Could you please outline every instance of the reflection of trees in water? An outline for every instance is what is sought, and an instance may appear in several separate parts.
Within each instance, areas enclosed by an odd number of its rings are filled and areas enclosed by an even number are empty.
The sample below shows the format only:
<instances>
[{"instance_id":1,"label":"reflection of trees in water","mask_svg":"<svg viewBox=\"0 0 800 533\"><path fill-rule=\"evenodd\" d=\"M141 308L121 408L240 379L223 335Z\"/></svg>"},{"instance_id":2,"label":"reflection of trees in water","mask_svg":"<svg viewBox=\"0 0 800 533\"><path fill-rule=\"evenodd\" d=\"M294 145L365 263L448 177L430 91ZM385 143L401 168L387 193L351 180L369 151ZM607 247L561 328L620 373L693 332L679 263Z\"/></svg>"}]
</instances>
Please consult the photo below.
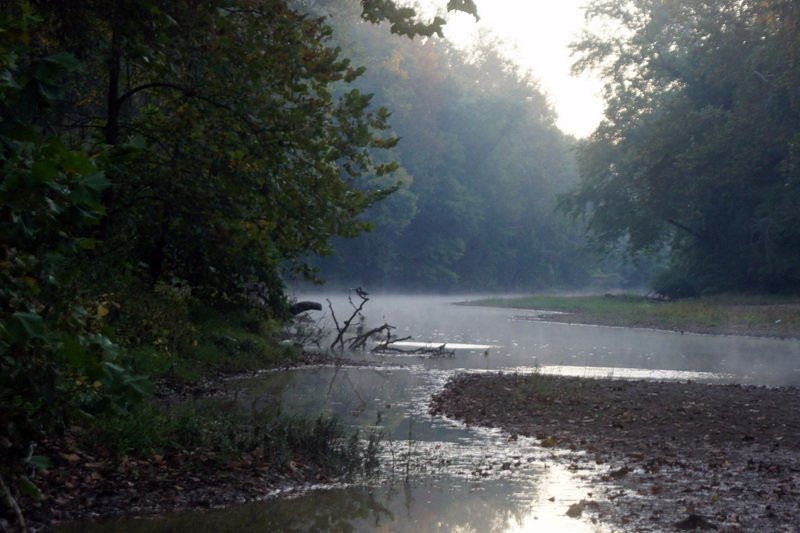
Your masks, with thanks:
<instances>
[{"instance_id":1,"label":"reflection of trees in water","mask_svg":"<svg viewBox=\"0 0 800 533\"><path fill-rule=\"evenodd\" d=\"M295 497L241 505L209 512L185 512L153 520L116 523L96 531L125 531L129 533L167 531L406 531L431 530L502 531L523 518L530 510L531 492L536 489L527 481L512 479L482 479L478 481L450 477L451 462L435 473L435 456L424 457L434 449L416 450L416 445L426 442L435 445L448 430L415 421L411 430L406 401L412 400L410 390L419 385L419 376L411 372L368 369L325 369L268 374L235 384L239 391L236 395L239 404L260 411L279 409L286 413L311 414L342 414L348 422L364 425L375 422L376 411L383 413L381 423L396 440L387 442L387 446L397 445L398 462L404 461L406 448L414 444L415 465L410 480L401 475L381 486L320 490ZM402 474L403 465L397 464L395 473ZM445 456L453 452L441 449Z\"/></svg>"},{"instance_id":2,"label":"reflection of trees in water","mask_svg":"<svg viewBox=\"0 0 800 533\"><path fill-rule=\"evenodd\" d=\"M366 524L379 525L393 522L393 515L368 488L318 491L302 497L265 503L258 507L261 516L256 523L240 523L241 530L260 531L333 531L342 532L362 530ZM230 527L226 522L225 527Z\"/></svg>"},{"instance_id":3,"label":"reflection of trees in water","mask_svg":"<svg viewBox=\"0 0 800 533\"><path fill-rule=\"evenodd\" d=\"M183 531L256 532L334 531L339 532L362 531L417 531L421 530L503 531L511 524L521 522L529 507L513 494L522 488L513 483L499 482L475 486L460 480L451 483L433 484L429 481L391 484L384 487L360 487L315 491L298 497L246 504L208 512L185 512L154 519L112 522L91 529L96 533L125 531L126 533Z\"/></svg>"},{"instance_id":4,"label":"reflection of trees in water","mask_svg":"<svg viewBox=\"0 0 800 533\"><path fill-rule=\"evenodd\" d=\"M323 530L332 531L417 531L421 525L432 530L502 531L529 514L532 486L524 481L509 479L483 479L478 483L448 477L447 466L435 473L436 479L418 476L434 475L435 457L423 457L429 450L421 452L415 448L410 481L402 475L408 447L412 444L440 442L451 429L414 422L412 431L407 402L414 401L412 390L421 385L420 376L408 371L342 368L324 368L265 375L243 385L241 399L266 408L280 407L284 412L314 415L322 413L339 415L347 422L363 426L374 424L378 415L388 440L383 444L396 452L394 470L397 477L380 487L363 487L318 491L294 498L244 506L218 512L225 515L214 525L228 531L243 528L258 531L274 530L287 531Z\"/></svg>"},{"instance_id":5,"label":"reflection of trees in water","mask_svg":"<svg viewBox=\"0 0 800 533\"><path fill-rule=\"evenodd\" d=\"M299 497L245 505L205 514L202 523L205 530L226 531L342 531L411 531L426 530L505 531L511 523L521 522L530 507L514 496L515 483L500 482L477 486L454 479L452 484L434 485L428 481L393 484L375 488L363 487L316 491ZM170 530L188 529L191 523L173 521Z\"/></svg>"},{"instance_id":6,"label":"reflection of trees in water","mask_svg":"<svg viewBox=\"0 0 800 533\"><path fill-rule=\"evenodd\" d=\"M280 408L284 413L314 416L322 414L339 416L345 423L363 427L375 424L378 419L390 435L406 418L405 410L397 408L396 402L408 401L408 390L416 378L407 372L389 372L372 368L358 369L338 367L314 369L266 374L248 382L242 382L239 397L241 401L253 406L257 410Z\"/></svg>"}]
</instances>

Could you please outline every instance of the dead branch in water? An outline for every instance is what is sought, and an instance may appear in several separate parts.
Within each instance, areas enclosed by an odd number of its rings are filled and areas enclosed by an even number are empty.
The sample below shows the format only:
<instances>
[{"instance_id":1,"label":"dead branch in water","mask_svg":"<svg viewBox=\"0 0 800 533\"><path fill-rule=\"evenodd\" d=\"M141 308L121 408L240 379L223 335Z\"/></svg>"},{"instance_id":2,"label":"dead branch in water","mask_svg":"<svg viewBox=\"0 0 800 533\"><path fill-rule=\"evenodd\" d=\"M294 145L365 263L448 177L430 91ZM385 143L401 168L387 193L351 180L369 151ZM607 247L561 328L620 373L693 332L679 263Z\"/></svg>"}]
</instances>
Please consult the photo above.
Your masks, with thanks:
<instances>
[{"instance_id":1,"label":"dead branch in water","mask_svg":"<svg viewBox=\"0 0 800 533\"><path fill-rule=\"evenodd\" d=\"M326 299L337 333L329 348L330 352L338 348L341 353L346 349L353 351L360 349L365 351L367 342L385 332L385 339L369 350L374 353L395 353L425 355L433 357L454 357L455 351L446 349L446 343L436 346L421 347L409 350L393 346L395 343L412 339L412 336L392 338L392 331L397 328L387 323L365 331L365 318L361 311L368 300L367 293L359 287L353 290L361 300L357 306L353 301L352 296L348 296L348 300L353 308L353 312L346 321L340 324L336 316L330 299ZM360 319L356 334L348 339L344 339L356 317Z\"/></svg>"},{"instance_id":2,"label":"dead branch in water","mask_svg":"<svg viewBox=\"0 0 800 533\"><path fill-rule=\"evenodd\" d=\"M343 337L356 317L360 316L363 322L364 317L361 315L361 311L366 303L369 299L366 292L359 287L355 289L356 294L362 299L358 306L353 303L352 296L348 296L348 300L354 309L354 310L350 317L345 321L341 327L336 317L331 303L329 299L326 299L337 330L337 335L329 348L332 352L338 344L340 347L340 351L344 351L345 347Z\"/></svg>"},{"instance_id":3,"label":"dead branch in water","mask_svg":"<svg viewBox=\"0 0 800 533\"><path fill-rule=\"evenodd\" d=\"M359 334L348 341L350 350L355 350L360 348L363 351L366 347L366 342L372 338L385 331L388 339L391 337L391 330L397 328L386 323L380 326Z\"/></svg>"},{"instance_id":4,"label":"dead branch in water","mask_svg":"<svg viewBox=\"0 0 800 533\"><path fill-rule=\"evenodd\" d=\"M454 357L455 351L446 349L446 343L440 345L435 347L428 346L411 349L405 349L394 346L392 344L403 341L413 339L410 336L406 337L393 339L389 338L372 349L372 352L394 353L410 355L427 355L431 357Z\"/></svg>"}]
</instances>

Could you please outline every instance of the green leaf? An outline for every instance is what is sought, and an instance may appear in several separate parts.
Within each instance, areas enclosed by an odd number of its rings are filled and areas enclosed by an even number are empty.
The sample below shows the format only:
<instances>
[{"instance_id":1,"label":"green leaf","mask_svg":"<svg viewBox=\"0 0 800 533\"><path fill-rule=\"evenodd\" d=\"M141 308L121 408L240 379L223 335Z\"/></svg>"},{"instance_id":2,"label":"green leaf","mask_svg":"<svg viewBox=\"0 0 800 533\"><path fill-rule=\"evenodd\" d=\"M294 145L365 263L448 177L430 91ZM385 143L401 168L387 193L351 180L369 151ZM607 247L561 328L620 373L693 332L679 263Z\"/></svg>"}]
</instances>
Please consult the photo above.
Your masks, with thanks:
<instances>
[{"instance_id":1,"label":"green leaf","mask_svg":"<svg viewBox=\"0 0 800 533\"><path fill-rule=\"evenodd\" d=\"M39 499L41 495L40 489L26 476L21 476L19 480L18 487L20 492L25 495L35 500Z\"/></svg>"},{"instance_id":2,"label":"green leaf","mask_svg":"<svg viewBox=\"0 0 800 533\"><path fill-rule=\"evenodd\" d=\"M60 353L61 355L69 365L76 369L83 368L86 358L86 352L79 342L75 339L68 339L62 343Z\"/></svg>"},{"instance_id":3,"label":"green leaf","mask_svg":"<svg viewBox=\"0 0 800 533\"><path fill-rule=\"evenodd\" d=\"M99 171L81 178L80 184L96 192L100 192L111 186L111 182L105 177L104 171Z\"/></svg>"},{"instance_id":4,"label":"green leaf","mask_svg":"<svg viewBox=\"0 0 800 533\"><path fill-rule=\"evenodd\" d=\"M48 57L43 61L57 65L68 71L74 71L80 69L82 65L75 57L70 54L65 52L62 52Z\"/></svg>"},{"instance_id":5,"label":"green leaf","mask_svg":"<svg viewBox=\"0 0 800 533\"><path fill-rule=\"evenodd\" d=\"M89 238L80 238L76 240L76 242L79 248L85 250L92 250L96 248L96 240Z\"/></svg>"},{"instance_id":6,"label":"green leaf","mask_svg":"<svg viewBox=\"0 0 800 533\"><path fill-rule=\"evenodd\" d=\"M24 312L18 312L13 314L8 329L8 333L10 334L12 342L25 342L34 338L40 338L44 336L44 325L42 317L36 313Z\"/></svg>"},{"instance_id":7,"label":"green leaf","mask_svg":"<svg viewBox=\"0 0 800 533\"><path fill-rule=\"evenodd\" d=\"M51 466L51 462L46 456L37 455L30 457L27 462L33 466L38 470L45 470Z\"/></svg>"}]
</instances>

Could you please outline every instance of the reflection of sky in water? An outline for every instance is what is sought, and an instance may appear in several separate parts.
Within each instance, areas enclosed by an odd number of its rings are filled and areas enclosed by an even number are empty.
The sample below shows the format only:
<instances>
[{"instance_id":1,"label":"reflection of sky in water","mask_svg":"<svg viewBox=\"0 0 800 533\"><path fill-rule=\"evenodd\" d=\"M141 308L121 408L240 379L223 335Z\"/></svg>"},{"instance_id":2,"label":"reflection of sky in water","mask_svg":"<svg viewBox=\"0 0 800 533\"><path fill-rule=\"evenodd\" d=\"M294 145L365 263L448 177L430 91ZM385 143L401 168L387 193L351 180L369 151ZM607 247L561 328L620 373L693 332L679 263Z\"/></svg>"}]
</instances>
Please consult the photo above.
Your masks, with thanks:
<instances>
[{"instance_id":1,"label":"reflection of sky in water","mask_svg":"<svg viewBox=\"0 0 800 533\"><path fill-rule=\"evenodd\" d=\"M513 491L520 489L511 482L495 481L473 484L434 479L389 483L376 487L352 487L321 489L279 499L242 505L206 512L184 512L157 519L104 523L95 530L134 533L196 531L269 533L303 531L359 532L502 532L506 531L581 532L607 531L601 527L565 516L563 511L571 501L561 500L562 476L569 477L568 473L550 468L540 476L541 496L527 493L525 499ZM550 502L544 495L555 498Z\"/></svg>"},{"instance_id":2,"label":"reflection of sky in water","mask_svg":"<svg viewBox=\"0 0 800 533\"><path fill-rule=\"evenodd\" d=\"M507 371L552 373L575 376L762 383L769 385L800 384L800 342L753 338L704 336L654 331L548 323L540 320L536 312L448 305L459 298L376 296L365 307L368 327L386 322L397 327L397 336L412 336L409 347L428 342L455 350L454 357L384 356L356 354L354 358L397 363L396 367L366 368L312 368L286 372L267 372L254 379L230 381L238 402L255 410L280 408L285 412L338 415L349 428L360 428L362 434L380 430L385 436L381 478L371 485L312 490L298 495L208 512L179 513L153 520L110 522L102 531L415 531L605 531L603 527L564 515L569 505L581 500L602 498L575 475L558 460L559 451L538 448L534 440L521 437L512 443L499 431L475 428L428 414L429 399L453 374L463 371ZM331 297L340 321L352 312L344 296Z\"/></svg>"},{"instance_id":3,"label":"reflection of sky in water","mask_svg":"<svg viewBox=\"0 0 800 533\"><path fill-rule=\"evenodd\" d=\"M410 335L418 342L495 345L485 357L482 349L457 352L453 359L442 358L425 364L436 368L447 369L469 368L510 370L519 367L566 365L574 367L607 367L724 373L729 381L769 385L800 385L800 341L765 338L687 334L651 330L552 323L538 320L536 311L450 305L450 302L469 299L469 297L392 296L374 295L363 309L369 325L387 323L397 326L396 335L403 337ZM329 295L338 317L349 316L350 308L345 295ZM311 295L307 298L325 302L325 296Z\"/></svg>"},{"instance_id":4,"label":"reflection of sky in water","mask_svg":"<svg viewBox=\"0 0 800 533\"><path fill-rule=\"evenodd\" d=\"M559 452L538 448L535 440L522 437L512 442L500 431L481 428L467 428L462 424L428 414L428 403L432 394L440 389L452 373L416 364L407 368L312 368L289 373L264 374L261 378L234 384L239 390L238 401L257 409L278 407L262 398L283 397L282 409L291 408L309 414L323 412L339 415L346 424L368 430L382 430L386 438L381 460L384 467L379 487L372 489L375 495L390 512L391 516L375 517L377 530L394 531L516 531L536 527L546 531L602 531L598 526L565 516L566 508L592 491L555 459ZM299 497L314 499L316 492ZM346 489L344 494L363 489ZM280 501L263 504L280 506ZM403 483L408 474L410 484Z\"/></svg>"}]
</instances>

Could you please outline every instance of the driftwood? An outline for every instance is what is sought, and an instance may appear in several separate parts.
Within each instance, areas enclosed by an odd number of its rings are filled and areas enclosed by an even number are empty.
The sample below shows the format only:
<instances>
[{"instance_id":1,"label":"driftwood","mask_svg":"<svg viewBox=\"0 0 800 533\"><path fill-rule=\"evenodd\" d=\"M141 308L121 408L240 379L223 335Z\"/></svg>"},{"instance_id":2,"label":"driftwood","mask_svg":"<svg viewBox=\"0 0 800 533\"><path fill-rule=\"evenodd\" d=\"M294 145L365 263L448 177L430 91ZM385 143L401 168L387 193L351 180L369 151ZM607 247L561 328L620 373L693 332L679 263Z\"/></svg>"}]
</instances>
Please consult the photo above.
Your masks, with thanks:
<instances>
[{"instance_id":1,"label":"driftwood","mask_svg":"<svg viewBox=\"0 0 800 533\"><path fill-rule=\"evenodd\" d=\"M375 353L395 353L428 355L434 357L454 357L454 350L446 350L446 344L433 347L423 347L412 349L404 349L392 345L398 342L412 339L412 337L392 337L392 332L396 327L386 323L374 328L365 329L365 318L361 311L368 300L368 294L359 287L353 290L361 300L358 304L353 302L352 296L347 297L353 309L352 314L340 325L330 300L326 299L337 333L329 349L332 351L338 348L341 352L347 349L351 351L360 350L366 350L368 341L378 338L384 338L369 351ZM345 339L346 334L357 317L359 320L358 326L355 336ZM381 335L385 333L385 338Z\"/></svg>"},{"instance_id":2,"label":"driftwood","mask_svg":"<svg viewBox=\"0 0 800 533\"><path fill-rule=\"evenodd\" d=\"M328 305L337 331L337 335L329 348L332 352L338 344L342 352L345 348L343 337L350 327L353 321L358 316L363 324L364 318L361 311L366 303L369 299L366 292L359 287L355 289L356 294L361 298L361 302L357 305L353 303L352 296L347 296L349 301L354 310L348 319L344 321L341 327L335 315L331 301L327 298Z\"/></svg>"},{"instance_id":3,"label":"driftwood","mask_svg":"<svg viewBox=\"0 0 800 533\"><path fill-rule=\"evenodd\" d=\"M359 333L348 341L350 351L353 350L361 349L362 351L366 349L366 343L371 339L376 337L380 334L385 331L388 339L391 337L391 330L396 328L386 323L380 326L363 332L363 322L359 327Z\"/></svg>"},{"instance_id":4,"label":"driftwood","mask_svg":"<svg viewBox=\"0 0 800 533\"><path fill-rule=\"evenodd\" d=\"M290 314L297 315L304 312L312 310L322 311L322 304L312 301L300 301L291 305L289 308Z\"/></svg>"},{"instance_id":5,"label":"driftwood","mask_svg":"<svg viewBox=\"0 0 800 533\"><path fill-rule=\"evenodd\" d=\"M420 347L412 349L405 349L394 346L391 344L397 342L411 339L411 337L405 337L403 338L393 339L380 344L373 349L372 352L387 353L396 353L410 355L426 355L432 357L452 357L455 355L455 351L446 349L446 343L433 347Z\"/></svg>"}]
</instances>

